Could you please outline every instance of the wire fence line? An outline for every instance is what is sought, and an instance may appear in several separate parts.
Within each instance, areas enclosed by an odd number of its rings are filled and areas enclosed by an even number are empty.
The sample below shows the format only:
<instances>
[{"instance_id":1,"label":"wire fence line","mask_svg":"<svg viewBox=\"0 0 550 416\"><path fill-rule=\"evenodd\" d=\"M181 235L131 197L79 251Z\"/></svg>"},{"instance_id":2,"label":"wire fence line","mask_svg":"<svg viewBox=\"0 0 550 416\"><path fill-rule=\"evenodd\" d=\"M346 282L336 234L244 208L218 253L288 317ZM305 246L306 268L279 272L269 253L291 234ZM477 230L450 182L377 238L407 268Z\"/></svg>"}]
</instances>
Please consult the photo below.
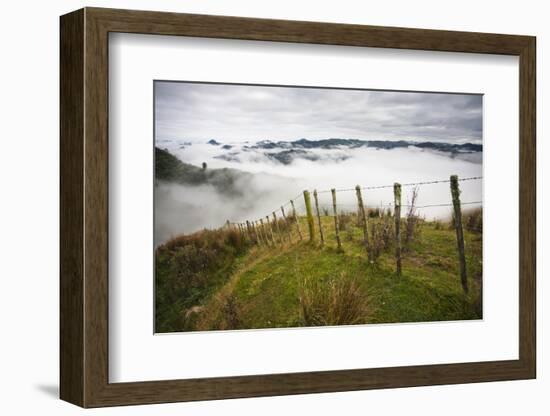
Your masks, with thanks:
<instances>
[{"instance_id":1,"label":"wire fence line","mask_svg":"<svg viewBox=\"0 0 550 416\"><path fill-rule=\"evenodd\" d=\"M465 293L469 292L468 287L461 205L482 205L482 201L460 202L460 195L459 182L481 180L482 176L461 178L453 174L448 180L437 180L377 186L359 187L346 189L314 190L312 194L307 190L284 203L261 218L242 222L234 222L226 221L227 227L232 227L240 232L242 236L258 246L273 247L281 246L287 243L291 244L298 237L300 241L306 239L311 243L316 243L319 237L321 248L325 243L325 235L323 229L328 227L321 222L321 209L324 217L329 216L334 218L334 233L338 252L343 252L340 234L340 222L345 223L344 219L338 211L338 206L354 206L357 214L357 225L362 228L364 238L363 242L370 261L374 258L377 248L369 243L369 231L368 226L373 208L372 204L368 209L362 198L361 190L393 188L394 200L385 206L374 207L374 213L378 209L379 216L386 216L384 211L389 210L387 216L393 217L393 226L396 266L396 274L400 277L402 264L401 259L401 229L402 225L401 208L410 208L406 215L408 225L410 218L418 217L414 210L438 207L453 207L453 226L456 231L457 247L460 272L460 280ZM449 182L452 202L436 203L420 205L416 205L417 188L413 192L411 203L402 204L401 187L417 187ZM357 200L356 204L342 203L337 204L336 192L347 192L355 190ZM331 192L332 205L319 204L318 194ZM303 203L305 207L305 221L299 220L296 208L298 202L301 209ZM285 210L290 204L291 210ZM393 206L393 213L389 208ZM328 215L332 209L332 215Z\"/></svg>"},{"instance_id":2,"label":"wire fence line","mask_svg":"<svg viewBox=\"0 0 550 416\"><path fill-rule=\"evenodd\" d=\"M454 205L451 203L440 203L438 204L428 204L424 205L408 204L401 204L400 207L413 207L417 209L429 208L436 207L451 207ZM389 202L387 203L382 203L376 206L378 208L389 208L394 206L394 202ZM469 201L467 202L461 202L461 205L481 205L483 201ZM357 207L357 204L351 203L338 203L338 206L352 207ZM319 207L324 209L328 208L332 208L332 205L326 204L319 204ZM373 208L373 205L369 206Z\"/></svg>"},{"instance_id":3,"label":"wire fence line","mask_svg":"<svg viewBox=\"0 0 550 416\"><path fill-rule=\"evenodd\" d=\"M267 214L255 220L250 220L250 222L257 222L267 217L265 216L271 217L273 213L277 213L281 211L281 208L286 208L290 206L294 203L294 210L298 206L302 209L304 204L302 192L293 197L286 202L275 208ZM452 179L443 179L441 180L437 180L413 182L400 184L401 187L423 186L437 184L450 183ZM419 206L415 204L415 208L419 209L437 207L453 206L453 203L435 203ZM395 184L383 185L359 187L360 190L369 190L394 188ZM483 176L471 176L473 177L459 178L456 180L459 182L471 181L478 180L482 180ZM334 189L335 193L357 191L357 187L349 188ZM324 210L332 208L331 203L326 203L322 204L319 204L319 208ZM482 204L482 201L472 201L470 202L462 202L462 205ZM316 190L317 194L321 194L332 193L332 189L328 190ZM338 203L338 206L357 206L357 203ZM377 205L380 207L385 207L385 208L393 206L393 202L388 202L390 203ZM410 207L413 205L407 204L400 204L401 207ZM229 224L239 224L239 222L234 222L228 221ZM292 216L295 212L290 212Z\"/></svg>"},{"instance_id":4,"label":"wire fence line","mask_svg":"<svg viewBox=\"0 0 550 416\"><path fill-rule=\"evenodd\" d=\"M416 182L407 183L399 184L403 187L420 186L445 183L450 183L450 179L445 180L439 180ZM394 184L389 185L382 185L372 186L360 187L361 190L369 190L380 189L393 188ZM480 180L484 177L480 176L474 176L476 177L459 178L458 181L460 182L476 180ZM334 189L337 192L344 192L355 191L358 189L355 187L353 188ZM329 193L333 190L322 190L317 192L318 194L325 193Z\"/></svg>"}]
</instances>

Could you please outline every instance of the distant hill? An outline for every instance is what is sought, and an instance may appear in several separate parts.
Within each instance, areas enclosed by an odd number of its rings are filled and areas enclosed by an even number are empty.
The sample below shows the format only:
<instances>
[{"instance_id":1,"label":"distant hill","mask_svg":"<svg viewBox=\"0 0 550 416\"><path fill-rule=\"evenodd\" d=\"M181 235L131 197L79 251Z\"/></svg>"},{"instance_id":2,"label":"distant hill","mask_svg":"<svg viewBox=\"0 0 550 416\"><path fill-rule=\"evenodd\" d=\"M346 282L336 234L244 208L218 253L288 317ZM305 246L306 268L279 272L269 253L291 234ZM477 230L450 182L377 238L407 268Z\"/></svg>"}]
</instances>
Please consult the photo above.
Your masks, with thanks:
<instances>
[{"instance_id":1,"label":"distant hill","mask_svg":"<svg viewBox=\"0 0 550 416\"><path fill-rule=\"evenodd\" d=\"M253 176L249 173L229 168L217 169L203 168L183 162L166 150L155 147L155 179L158 180L182 184L197 185L209 184L215 187L219 192L229 194L238 194L242 191L236 185L237 180L242 181L251 180Z\"/></svg>"},{"instance_id":2,"label":"distant hill","mask_svg":"<svg viewBox=\"0 0 550 416\"><path fill-rule=\"evenodd\" d=\"M381 140L366 140L350 139L334 138L318 140L310 140L303 138L295 141L279 141L275 142L268 140L261 141L248 148L269 149L275 149L279 148L288 149L331 149L339 147L347 147L351 148L364 147L368 147L380 149L390 149L408 147L415 147L435 150L452 153L459 152L480 152L483 148L482 144L467 143L461 144L457 144L441 142L432 142L428 141L422 142L401 140L397 141Z\"/></svg>"},{"instance_id":3,"label":"distant hill","mask_svg":"<svg viewBox=\"0 0 550 416\"><path fill-rule=\"evenodd\" d=\"M282 141L262 140L252 144L234 144L221 146L222 153L213 158L234 162L241 162L241 152L256 152L284 165L288 165L297 159L303 159L313 161L329 159L334 162L339 162L352 157L351 153L354 149L365 148L380 150L385 150L414 148L442 154L452 158L458 158L479 163L484 145L475 143L465 143L461 144L430 141L416 141L400 140L396 141L384 140L367 140L336 138L313 140L303 138L295 141ZM319 154L318 150L339 150L339 153L330 154L326 152ZM207 144L220 144L212 140ZM342 152L350 150L347 155Z\"/></svg>"}]
</instances>

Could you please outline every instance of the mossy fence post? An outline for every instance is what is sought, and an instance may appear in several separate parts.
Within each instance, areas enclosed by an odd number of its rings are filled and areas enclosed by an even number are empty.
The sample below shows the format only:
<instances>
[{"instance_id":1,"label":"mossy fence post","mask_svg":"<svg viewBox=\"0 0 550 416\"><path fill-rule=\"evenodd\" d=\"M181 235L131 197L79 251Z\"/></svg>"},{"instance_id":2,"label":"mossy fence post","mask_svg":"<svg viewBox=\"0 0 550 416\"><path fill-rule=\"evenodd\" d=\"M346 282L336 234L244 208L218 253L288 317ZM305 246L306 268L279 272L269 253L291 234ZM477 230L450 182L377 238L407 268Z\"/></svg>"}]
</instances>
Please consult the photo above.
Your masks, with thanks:
<instances>
[{"instance_id":1,"label":"mossy fence post","mask_svg":"<svg viewBox=\"0 0 550 416\"><path fill-rule=\"evenodd\" d=\"M458 255L460 270L460 274L461 282L464 292L468 294L468 288L466 264L465 253L464 238L462 222L461 204L460 197L460 192L458 182L458 176L453 174L450 178L450 183L452 199L454 211L454 224L456 231Z\"/></svg>"},{"instance_id":2,"label":"mossy fence post","mask_svg":"<svg viewBox=\"0 0 550 416\"><path fill-rule=\"evenodd\" d=\"M317 215L319 230L321 247L322 246L324 245L324 237L322 224L321 220L319 207L318 200L318 195L316 190L314 190L314 194L313 192L314 197L316 212L316 217Z\"/></svg>"},{"instance_id":3,"label":"mossy fence post","mask_svg":"<svg viewBox=\"0 0 550 416\"><path fill-rule=\"evenodd\" d=\"M342 250L341 241L339 233L339 225L337 208L336 197L336 191L333 187L331 190L333 206L334 215L335 233L337 243L337 247L340 252Z\"/></svg>"},{"instance_id":4,"label":"mossy fence post","mask_svg":"<svg viewBox=\"0 0 550 416\"><path fill-rule=\"evenodd\" d=\"M395 244L396 266L396 271L397 275L401 275L401 232L400 228L401 222L401 185L398 183L394 183L394 206L395 228Z\"/></svg>"},{"instance_id":5,"label":"mossy fence post","mask_svg":"<svg viewBox=\"0 0 550 416\"><path fill-rule=\"evenodd\" d=\"M361 192L361 188L358 184L355 189L356 189L356 193L358 204L358 209L360 217L360 223L362 227L364 236L364 241L365 247L370 254L369 240L368 231L367 216L365 210Z\"/></svg>"},{"instance_id":6,"label":"mossy fence post","mask_svg":"<svg viewBox=\"0 0 550 416\"><path fill-rule=\"evenodd\" d=\"M293 215L295 220L299 237L300 240L303 240L303 236L302 235L298 218L294 203L293 199L292 201L291 199L290 201L292 208Z\"/></svg>"},{"instance_id":7,"label":"mossy fence post","mask_svg":"<svg viewBox=\"0 0 550 416\"><path fill-rule=\"evenodd\" d=\"M256 243L255 237L253 232L251 224L249 220L246 220L246 227L248 231L250 241L254 243Z\"/></svg>"},{"instance_id":8,"label":"mossy fence post","mask_svg":"<svg viewBox=\"0 0 550 416\"><path fill-rule=\"evenodd\" d=\"M283 219L285 224L286 232L287 230L287 235L289 243L293 242L292 241L291 234L290 225L285 213L284 208L285 207L281 206L281 210Z\"/></svg>"},{"instance_id":9,"label":"mossy fence post","mask_svg":"<svg viewBox=\"0 0 550 416\"><path fill-rule=\"evenodd\" d=\"M273 229L268 215L266 215L266 222L269 233L269 237L273 246L275 246L275 240L273 232Z\"/></svg>"},{"instance_id":10,"label":"mossy fence post","mask_svg":"<svg viewBox=\"0 0 550 416\"><path fill-rule=\"evenodd\" d=\"M254 221L255 228L257 231L260 244L265 245L266 242L264 241L263 232L262 228L260 226L259 221Z\"/></svg>"},{"instance_id":11,"label":"mossy fence post","mask_svg":"<svg viewBox=\"0 0 550 416\"><path fill-rule=\"evenodd\" d=\"M315 239L314 224L314 220L312 211L310 195L309 191L305 190L303 192L305 204L307 220L309 233L309 241L314 243Z\"/></svg>"},{"instance_id":12,"label":"mossy fence post","mask_svg":"<svg viewBox=\"0 0 550 416\"><path fill-rule=\"evenodd\" d=\"M275 212L272 213L273 217L273 220L275 225L276 233L277 233L279 242L282 244L284 243L283 240L280 229L276 214Z\"/></svg>"},{"instance_id":13,"label":"mossy fence post","mask_svg":"<svg viewBox=\"0 0 550 416\"><path fill-rule=\"evenodd\" d=\"M258 220L260 221L261 228L263 232L264 238L267 246L270 246L270 242L268 233L267 232L266 228L264 224L263 219Z\"/></svg>"}]
</instances>

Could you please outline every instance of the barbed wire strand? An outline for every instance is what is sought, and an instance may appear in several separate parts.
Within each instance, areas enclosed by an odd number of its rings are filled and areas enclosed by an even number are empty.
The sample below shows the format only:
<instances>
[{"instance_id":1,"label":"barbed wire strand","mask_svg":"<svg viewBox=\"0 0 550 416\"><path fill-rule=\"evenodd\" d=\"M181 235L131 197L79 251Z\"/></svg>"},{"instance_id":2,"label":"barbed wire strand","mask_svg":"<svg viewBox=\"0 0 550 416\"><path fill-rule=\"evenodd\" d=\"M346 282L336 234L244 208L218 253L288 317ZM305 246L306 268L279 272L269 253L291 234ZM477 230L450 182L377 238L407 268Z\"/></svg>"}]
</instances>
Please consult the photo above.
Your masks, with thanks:
<instances>
[{"instance_id":1,"label":"barbed wire strand","mask_svg":"<svg viewBox=\"0 0 550 416\"><path fill-rule=\"evenodd\" d=\"M401 184L401 187L421 186L444 183L450 183L450 179L445 179L443 180L437 180L407 183ZM269 213L268 216L272 215L273 212L279 211L281 206L284 207L291 205L291 201L295 201L295 208L297 202L301 204L301 197L304 193L300 193ZM389 185L369 186L359 188L362 190L369 190L380 189L393 188L394 184ZM434 207L453 206L452 202L447 204L433 204L414 207L419 209L424 208ZM459 183L460 182L484 179L482 176L473 176L475 177L458 178ZM356 191L356 187L352 188L335 189L335 192L345 192ZM462 205L481 204L481 201L474 201L472 202L463 202ZM317 194L322 194L332 192L332 188L331 190L317 190ZM339 203L340 206L355 206L355 204L345 204ZM401 207L411 207L411 205L402 204ZM236 222L230 222L230 224L239 224ZM389 203L388 206L394 205L393 203ZM252 222L260 221L258 219Z\"/></svg>"}]
</instances>

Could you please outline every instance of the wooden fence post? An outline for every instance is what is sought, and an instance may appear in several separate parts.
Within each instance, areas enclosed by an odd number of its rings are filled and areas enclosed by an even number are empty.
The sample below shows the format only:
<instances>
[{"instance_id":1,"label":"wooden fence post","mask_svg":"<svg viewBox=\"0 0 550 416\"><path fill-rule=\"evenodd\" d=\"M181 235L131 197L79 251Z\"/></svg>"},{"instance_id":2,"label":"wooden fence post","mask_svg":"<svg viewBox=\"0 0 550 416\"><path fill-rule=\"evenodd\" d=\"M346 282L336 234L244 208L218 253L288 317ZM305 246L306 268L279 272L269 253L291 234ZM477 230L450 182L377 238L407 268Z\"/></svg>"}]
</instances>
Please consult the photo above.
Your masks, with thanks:
<instances>
[{"instance_id":1,"label":"wooden fence post","mask_svg":"<svg viewBox=\"0 0 550 416\"><path fill-rule=\"evenodd\" d=\"M333 206L334 215L335 231L337 243L338 250L342 250L340 237L339 232L339 226L337 209L336 200L336 191L333 187L331 190Z\"/></svg>"},{"instance_id":2,"label":"wooden fence post","mask_svg":"<svg viewBox=\"0 0 550 416\"><path fill-rule=\"evenodd\" d=\"M248 232L250 241L253 242L255 242L255 240L251 225L249 220L246 220L246 225Z\"/></svg>"},{"instance_id":3,"label":"wooden fence post","mask_svg":"<svg viewBox=\"0 0 550 416\"><path fill-rule=\"evenodd\" d=\"M295 201L291 200L290 201L292 208L293 214L296 224L300 240L304 239L303 238L301 231L299 222L298 218L294 204L294 202Z\"/></svg>"},{"instance_id":4,"label":"wooden fence post","mask_svg":"<svg viewBox=\"0 0 550 416\"><path fill-rule=\"evenodd\" d=\"M458 176L453 174L450 178L450 183L454 213L454 223L456 231L458 255L460 270L460 274L461 282L464 292L468 294L468 287L467 276L463 230L462 223L461 205L460 198L460 192L458 182Z\"/></svg>"},{"instance_id":5,"label":"wooden fence post","mask_svg":"<svg viewBox=\"0 0 550 416\"><path fill-rule=\"evenodd\" d=\"M264 225L263 219L258 220L260 221L261 228L264 236L265 241L267 246L271 245L270 244L269 236Z\"/></svg>"},{"instance_id":6,"label":"wooden fence post","mask_svg":"<svg viewBox=\"0 0 550 416\"><path fill-rule=\"evenodd\" d=\"M265 235L265 231L261 222L261 220L257 220L259 221L256 221L257 228L259 232L261 243L267 246L269 244Z\"/></svg>"},{"instance_id":7,"label":"wooden fence post","mask_svg":"<svg viewBox=\"0 0 550 416\"><path fill-rule=\"evenodd\" d=\"M272 226L270 222L269 216L267 214L266 216L266 222L269 232L269 236L272 244L274 247L276 243L275 242Z\"/></svg>"},{"instance_id":8,"label":"wooden fence post","mask_svg":"<svg viewBox=\"0 0 550 416\"><path fill-rule=\"evenodd\" d=\"M253 221L251 221L251 225L253 233L255 237L255 241L257 245L260 245L260 241L259 237L258 232L255 226L255 222Z\"/></svg>"},{"instance_id":9,"label":"wooden fence post","mask_svg":"<svg viewBox=\"0 0 550 416\"><path fill-rule=\"evenodd\" d=\"M309 234L309 241L314 243L315 239L314 226L314 221L312 211L310 196L309 191L305 190L303 192L306 210Z\"/></svg>"},{"instance_id":10,"label":"wooden fence post","mask_svg":"<svg viewBox=\"0 0 550 416\"><path fill-rule=\"evenodd\" d=\"M273 215L273 219L275 224L275 228L277 233L279 242L282 244L284 243L279 226L275 211L271 214Z\"/></svg>"},{"instance_id":11,"label":"wooden fence post","mask_svg":"<svg viewBox=\"0 0 550 416\"><path fill-rule=\"evenodd\" d=\"M397 275L401 275L401 233L400 229L401 217L401 185L398 183L394 183L394 206L395 228L395 241L396 249L395 247L396 261L396 271Z\"/></svg>"},{"instance_id":12,"label":"wooden fence post","mask_svg":"<svg viewBox=\"0 0 550 416\"><path fill-rule=\"evenodd\" d=\"M281 206L282 217L283 217L287 233L289 243L293 242L292 241L289 223L285 214L284 208L285 207Z\"/></svg>"},{"instance_id":13,"label":"wooden fence post","mask_svg":"<svg viewBox=\"0 0 550 416\"><path fill-rule=\"evenodd\" d=\"M361 218L361 224L363 229L364 239L364 243L367 251L370 251L369 242L368 229L367 216L365 210L361 192L361 188L358 184L355 189L356 189L356 194L358 202L358 208L359 214Z\"/></svg>"},{"instance_id":14,"label":"wooden fence post","mask_svg":"<svg viewBox=\"0 0 550 416\"><path fill-rule=\"evenodd\" d=\"M263 245L263 240L260 227L259 228L258 223L257 221L253 221L253 227L256 233L258 239L259 245Z\"/></svg>"},{"instance_id":15,"label":"wooden fence post","mask_svg":"<svg viewBox=\"0 0 550 416\"><path fill-rule=\"evenodd\" d=\"M323 229L320 216L320 212L318 202L318 195L316 190L314 190L314 198L316 210L316 214L317 216L319 229L321 246L325 245L324 244L324 238Z\"/></svg>"}]
</instances>

